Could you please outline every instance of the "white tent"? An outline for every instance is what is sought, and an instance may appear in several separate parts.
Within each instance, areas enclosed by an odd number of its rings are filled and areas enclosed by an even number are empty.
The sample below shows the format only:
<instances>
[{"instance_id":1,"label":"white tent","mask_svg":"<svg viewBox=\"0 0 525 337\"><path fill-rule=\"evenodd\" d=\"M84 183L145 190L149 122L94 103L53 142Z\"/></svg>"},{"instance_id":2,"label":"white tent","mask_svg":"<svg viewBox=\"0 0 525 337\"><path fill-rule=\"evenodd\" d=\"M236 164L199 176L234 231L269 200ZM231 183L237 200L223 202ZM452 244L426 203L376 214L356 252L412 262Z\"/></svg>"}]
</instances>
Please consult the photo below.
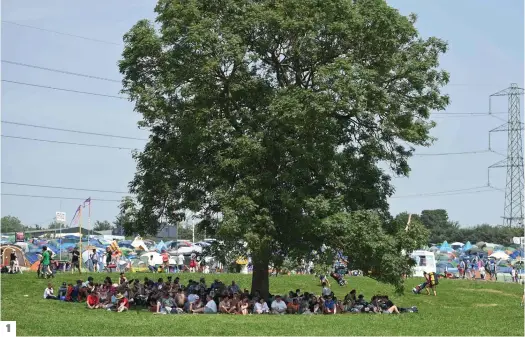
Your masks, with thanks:
<instances>
[{"instance_id":1,"label":"white tent","mask_svg":"<svg viewBox=\"0 0 525 337\"><path fill-rule=\"evenodd\" d=\"M140 236L137 236L131 244L134 248L138 250L141 249L145 251L149 250L148 249L144 242Z\"/></svg>"},{"instance_id":2,"label":"white tent","mask_svg":"<svg viewBox=\"0 0 525 337\"><path fill-rule=\"evenodd\" d=\"M459 242L455 242L451 244L450 245L450 246L454 246L463 247L464 245L463 243Z\"/></svg>"},{"instance_id":3,"label":"white tent","mask_svg":"<svg viewBox=\"0 0 525 337\"><path fill-rule=\"evenodd\" d=\"M140 260L147 264L150 258L150 256L153 256L153 260L156 265L162 265L163 263L162 259L162 255L156 252L148 252L146 253L145 253L140 256ZM171 265L176 265L176 262L174 258L170 256L169 263Z\"/></svg>"},{"instance_id":4,"label":"white tent","mask_svg":"<svg viewBox=\"0 0 525 337\"><path fill-rule=\"evenodd\" d=\"M488 257L491 258L492 258L500 260L508 260L510 257L505 252L501 251L497 251L495 252Z\"/></svg>"}]
</instances>

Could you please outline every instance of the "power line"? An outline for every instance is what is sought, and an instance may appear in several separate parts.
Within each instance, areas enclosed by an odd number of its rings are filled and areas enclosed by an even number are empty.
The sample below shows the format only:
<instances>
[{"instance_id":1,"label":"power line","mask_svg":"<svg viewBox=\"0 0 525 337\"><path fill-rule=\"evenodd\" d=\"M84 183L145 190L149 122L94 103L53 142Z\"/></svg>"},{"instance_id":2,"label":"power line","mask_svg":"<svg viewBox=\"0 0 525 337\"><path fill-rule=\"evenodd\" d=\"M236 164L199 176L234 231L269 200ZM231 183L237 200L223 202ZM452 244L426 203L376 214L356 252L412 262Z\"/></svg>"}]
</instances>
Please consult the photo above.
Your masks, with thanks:
<instances>
[{"instance_id":1,"label":"power line","mask_svg":"<svg viewBox=\"0 0 525 337\"><path fill-rule=\"evenodd\" d=\"M2 121L2 123L25 126L47 129L61 131L94 135L101 136L136 140L147 141L147 139L138 138L106 134L88 132L75 130L56 128L29 124L5 121ZM126 150L136 150L132 148L111 146L92 144L70 142L41 139L22 137L16 136L2 135L2 137L35 141L54 143L70 145L106 148ZM477 151L447 152L441 153L426 153L417 154L412 155L421 157L426 156L440 156L463 155L474 154L493 153L497 152L490 150L479 150Z\"/></svg>"},{"instance_id":2,"label":"power line","mask_svg":"<svg viewBox=\"0 0 525 337\"><path fill-rule=\"evenodd\" d=\"M12 83L15 84L29 86L42 88L61 91L71 92L81 94L91 95L112 98L127 100L127 98L120 96L103 94L90 92L81 91L70 89L53 87L49 86L33 84L29 83L15 81L7 80L2 79L2 82Z\"/></svg>"},{"instance_id":3,"label":"power line","mask_svg":"<svg viewBox=\"0 0 525 337\"><path fill-rule=\"evenodd\" d=\"M56 196L49 196L35 195L21 194L5 193L1 193L2 196L10 196L21 197L36 198L53 199L74 200L78 200L85 201L85 198L68 197ZM120 202L123 200L109 199L104 199L92 198L90 199L94 201L111 202Z\"/></svg>"},{"instance_id":4,"label":"power line","mask_svg":"<svg viewBox=\"0 0 525 337\"><path fill-rule=\"evenodd\" d=\"M2 135L2 137L35 141L54 143L70 145L106 148L126 150L137 150L132 148L111 146L91 144L70 142L49 140L43 139L39 139L15 136ZM461 155L474 154L491 153L495 151L489 150L482 150L480 151L472 151L454 152L436 153L432 153L414 154L414 156L440 156ZM44 127L31 125L27 125L28 126L38 127L48 129L71 132L75 132L95 135L102 136L121 138L137 140L142 140L146 141L146 139L142 139L129 137L119 136L107 134L101 134L78 131L65 129L61 129L48 127ZM25 125L22 123L18 123L2 121L4 123L19 125Z\"/></svg>"},{"instance_id":5,"label":"power line","mask_svg":"<svg viewBox=\"0 0 525 337\"><path fill-rule=\"evenodd\" d=\"M411 195L397 196L390 197L393 198L412 198L425 197L442 196L459 195L474 194L488 192L493 192L497 190L485 185L471 188L459 189L444 191L428 193L415 194ZM1 194L6 196L27 197L34 198L55 199L78 200L86 200L82 198L68 197L52 196L38 195L18 194L6 193ZM121 202L121 200L109 199L98 199L92 198L90 199L98 201L117 202ZM488 190L481 190L488 188L492 188Z\"/></svg>"},{"instance_id":6,"label":"power line","mask_svg":"<svg viewBox=\"0 0 525 337\"><path fill-rule=\"evenodd\" d=\"M438 192L424 193L408 195L392 196L391 199L400 198L408 198L425 197L440 196L457 195L472 194L488 192L493 192L498 190L490 186L484 185L486 186L480 186L469 188L450 190L440 191ZM489 190L483 190L489 188Z\"/></svg>"},{"instance_id":7,"label":"power line","mask_svg":"<svg viewBox=\"0 0 525 337\"><path fill-rule=\"evenodd\" d=\"M441 156L458 155L477 154L487 153L491 153L494 151L488 150L480 150L476 151L472 151L454 152L434 153L425 153L418 154L416 153L412 155L414 156Z\"/></svg>"},{"instance_id":8,"label":"power line","mask_svg":"<svg viewBox=\"0 0 525 337\"><path fill-rule=\"evenodd\" d=\"M13 25L32 29L42 31L48 32L61 35L77 38L90 41L119 46L123 46L123 44L109 41L92 38L63 32L32 26L5 20L2 20L2 23L10 24Z\"/></svg>"},{"instance_id":9,"label":"power line","mask_svg":"<svg viewBox=\"0 0 525 337\"><path fill-rule=\"evenodd\" d=\"M2 135L2 137L9 138L26 140L43 142L54 143L70 145L83 146L89 147L106 148L112 149L127 150L136 150L136 149L124 147L111 146L101 145L92 144L78 143L70 142L58 141L42 139L31 138L21 137L16 136Z\"/></svg>"},{"instance_id":10,"label":"power line","mask_svg":"<svg viewBox=\"0 0 525 337\"><path fill-rule=\"evenodd\" d=\"M26 67L42 70L70 75L89 78L94 79L118 83L122 83L121 81L114 79L107 78L85 74L80 73L72 72L56 69L43 67L29 64L22 63L6 60L2 60L2 63L6 63L8 64Z\"/></svg>"},{"instance_id":11,"label":"power line","mask_svg":"<svg viewBox=\"0 0 525 337\"><path fill-rule=\"evenodd\" d=\"M23 183L9 182L8 182L2 181L1 184L20 186L25 186L43 188L57 189L72 190L77 191L98 192L104 193L125 194L129 194L129 192L116 191L108 190L90 189L78 188L71 187L57 186L46 185L30 184Z\"/></svg>"},{"instance_id":12,"label":"power line","mask_svg":"<svg viewBox=\"0 0 525 337\"><path fill-rule=\"evenodd\" d=\"M22 123L2 120L2 123L7 124L30 127L59 131L75 133L99 136L117 138L124 139L137 140L146 141L149 139L125 136L121 136L117 135L101 133L90 132L77 130L58 128L39 125Z\"/></svg>"},{"instance_id":13,"label":"power line","mask_svg":"<svg viewBox=\"0 0 525 337\"><path fill-rule=\"evenodd\" d=\"M457 113L445 112L434 112L436 113L431 113L431 115L444 115L463 116L485 116L489 115L489 112L479 113L467 113L461 112ZM507 114L507 112L491 112L491 114Z\"/></svg>"}]
</instances>

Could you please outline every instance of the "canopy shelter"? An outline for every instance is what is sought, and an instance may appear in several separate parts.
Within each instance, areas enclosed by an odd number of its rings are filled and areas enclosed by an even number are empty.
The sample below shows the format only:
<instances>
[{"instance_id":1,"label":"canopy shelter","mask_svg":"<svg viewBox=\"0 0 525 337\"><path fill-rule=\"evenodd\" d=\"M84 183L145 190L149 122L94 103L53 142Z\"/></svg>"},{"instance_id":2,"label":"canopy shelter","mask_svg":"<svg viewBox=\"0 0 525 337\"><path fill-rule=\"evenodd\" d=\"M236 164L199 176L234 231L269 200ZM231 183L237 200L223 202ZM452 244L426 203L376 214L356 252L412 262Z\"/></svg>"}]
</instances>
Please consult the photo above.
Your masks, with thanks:
<instances>
[{"instance_id":1,"label":"canopy shelter","mask_svg":"<svg viewBox=\"0 0 525 337\"><path fill-rule=\"evenodd\" d=\"M131 244L132 247L136 250L142 250L147 251L148 249L146 245L140 236L137 236Z\"/></svg>"},{"instance_id":2,"label":"canopy shelter","mask_svg":"<svg viewBox=\"0 0 525 337\"><path fill-rule=\"evenodd\" d=\"M510 257L505 252L501 251L497 251L493 253L488 257L491 258L492 258L500 260L508 260Z\"/></svg>"},{"instance_id":3,"label":"canopy shelter","mask_svg":"<svg viewBox=\"0 0 525 337\"><path fill-rule=\"evenodd\" d=\"M14 252L16 257L17 257L19 267L25 267L29 268L30 267L30 263L26 257L25 254L24 250L20 247L15 245L8 244L6 245L0 245L0 249L2 258L1 264L4 265L9 265L10 261L11 253Z\"/></svg>"}]
</instances>

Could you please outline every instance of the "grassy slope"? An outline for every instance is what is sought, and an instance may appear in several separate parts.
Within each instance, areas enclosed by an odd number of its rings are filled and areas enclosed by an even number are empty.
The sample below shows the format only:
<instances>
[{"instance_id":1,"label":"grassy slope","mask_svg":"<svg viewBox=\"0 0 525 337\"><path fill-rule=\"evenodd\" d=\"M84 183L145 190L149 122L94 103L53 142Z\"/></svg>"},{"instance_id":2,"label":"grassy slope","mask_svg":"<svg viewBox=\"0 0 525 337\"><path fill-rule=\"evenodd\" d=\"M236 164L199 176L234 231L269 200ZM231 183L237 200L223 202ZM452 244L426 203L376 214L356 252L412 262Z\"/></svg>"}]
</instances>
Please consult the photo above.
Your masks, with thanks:
<instances>
[{"instance_id":1,"label":"grassy slope","mask_svg":"<svg viewBox=\"0 0 525 337\"><path fill-rule=\"evenodd\" d=\"M442 280L438 288L438 297L423 295L414 295L409 292L404 296L396 297L390 287L362 277L348 278L350 284L345 287L331 286L337 296L342 297L353 288L365 294L366 299L378 293L391 295L394 302L401 307L418 306L420 314L386 315L355 315L309 316L304 315L278 316L180 315L156 315L142 311L133 311L121 314L100 310L88 311L83 304L78 304L43 300L42 296L48 280L37 279L33 272L22 275L1 275L1 321L17 321L17 335L115 335L158 336L177 335L329 335L463 335L518 336L524 333L524 309L519 306L524 287L516 284L477 282L458 280ZM299 288L303 291L320 293L318 282L313 276L279 276L271 279L271 292L282 293ZM226 274L217 277L228 284L233 279L237 280L241 288L250 286L250 275ZM62 281L75 281L79 275L58 275L53 281L56 292ZM182 280L197 279L199 275L183 274ZM422 280L412 278L408 283L409 289ZM106 275L98 273L94 278L101 281ZM130 274L129 277L143 277L147 274ZM206 280L210 283L214 276L207 275ZM119 275L111 274L115 281ZM81 275L85 280L88 275Z\"/></svg>"}]
</instances>

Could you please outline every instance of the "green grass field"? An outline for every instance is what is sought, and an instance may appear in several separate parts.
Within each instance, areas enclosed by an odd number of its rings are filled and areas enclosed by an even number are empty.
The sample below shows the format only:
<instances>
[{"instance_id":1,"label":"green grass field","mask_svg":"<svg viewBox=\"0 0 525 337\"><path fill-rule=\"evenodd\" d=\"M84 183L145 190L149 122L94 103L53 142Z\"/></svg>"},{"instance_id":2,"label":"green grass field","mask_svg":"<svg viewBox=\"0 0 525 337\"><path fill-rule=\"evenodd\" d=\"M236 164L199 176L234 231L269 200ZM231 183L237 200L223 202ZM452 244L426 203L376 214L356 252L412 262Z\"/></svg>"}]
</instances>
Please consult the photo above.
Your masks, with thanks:
<instances>
[{"instance_id":1,"label":"green grass field","mask_svg":"<svg viewBox=\"0 0 525 337\"><path fill-rule=\"evenodd\" d=\"M422 279L409 279L406 295L394 296L391 287L363 277L348 277L349 285L342 287L332 284L332 290L341 298L353 288L368 298L377 293L390 295L394 303L401 307L418 306L420 313L396 315L348 314L325 316L296 315L280 316L192 315L156 315L143 311L132 311L120 314L103 310L89 311L84 304L44 300L42 296L48 281L36 278L34 272L21 275L1 275L1 321L17 321L17 334L35 336L68 335L72 336L91 335L121 336L128 335L144 336L203 335L296 335L376 335L451 335L524 336L524 309L520 306L523 286L516 284L495 283L457 280L441 280L438 289L438 296L414 295L409 290ZM283 293L299 288L303 291L320 293L318 282L313 276L302 275L298 276L281 276L271 278L271 293ZM223 274L217 277L228 284L233 279L237 280L241 288L249 287L251 275ZM79 275L59 275L52 282L57 292L62 281L75 281ZM201 275L182 274L181 280L195 279ZM94 274L95 281L101 281L106 274ZM143 278L147 274L130 274L129 278ZM207 283L213 281L214 275L206 275ZM115 273L111 276L116 280L119 275ZM86 279L88 275L83 274L82 279Z\"/></svg>"}]
</instances>

